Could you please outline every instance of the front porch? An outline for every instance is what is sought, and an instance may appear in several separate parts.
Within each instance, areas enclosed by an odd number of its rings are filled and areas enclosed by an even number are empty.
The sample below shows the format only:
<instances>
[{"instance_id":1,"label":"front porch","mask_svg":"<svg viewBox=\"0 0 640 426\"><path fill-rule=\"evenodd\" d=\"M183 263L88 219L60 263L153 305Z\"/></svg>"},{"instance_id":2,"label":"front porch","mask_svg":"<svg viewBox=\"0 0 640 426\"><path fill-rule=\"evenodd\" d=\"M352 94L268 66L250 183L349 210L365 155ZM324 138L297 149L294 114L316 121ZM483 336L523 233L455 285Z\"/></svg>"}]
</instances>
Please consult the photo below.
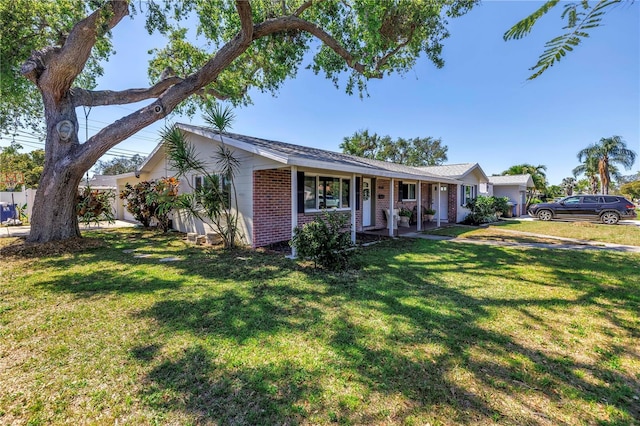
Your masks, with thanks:
<instances>
[{"instance_id":1,"label":"front porch","mask_svg":"<svg viewBox=\"0 0 640 426\"><path fill-rule=\"evenodd\" d=\"M417 228L417 223L415 223L408 226L409 227L400 226L396 229L394 229L394 236L400 236L413 233L420 232ZM361 232L369 235L385 236L389 236L389 229L386 227L382 228L378 228L366 229ZM434 220L430 221L426 221L422 223L421 231L438 228L437 221ZM450 224L447 222L441 222L440 227L448 226Z\"/></svg>"}]
</instances>

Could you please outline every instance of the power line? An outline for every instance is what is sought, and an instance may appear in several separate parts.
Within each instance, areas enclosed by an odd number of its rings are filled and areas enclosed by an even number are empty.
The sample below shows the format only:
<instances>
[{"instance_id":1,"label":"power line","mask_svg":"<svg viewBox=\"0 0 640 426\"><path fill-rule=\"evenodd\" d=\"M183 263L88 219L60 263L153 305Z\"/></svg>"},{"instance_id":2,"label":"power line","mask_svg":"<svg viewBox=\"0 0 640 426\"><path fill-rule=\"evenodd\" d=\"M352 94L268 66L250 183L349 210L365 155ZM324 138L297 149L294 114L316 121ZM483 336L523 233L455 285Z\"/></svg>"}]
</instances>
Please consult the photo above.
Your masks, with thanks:
<instances>
[{"instance_id":1,"label":"power line","mask_svg":"<svg viewBox=\"0 0 640 426\"><path fill-rule=\"evenodd\" d=\"M125 158L130 159L138 155L145 157L149 155L148 153L131 151L133 152L126 152L120 149L113 148L106 152L103 156L117 157L121 157ZM15 141L20 144L31 148L40 149L44 148L45 143L43 142L25 140L18 138L14 138Z\"/></svg>"},{"instance_id":2,"label":"power line","mask_svg":"<svg viewBox=\"0 0 640 426\"><path fill-rule=\"evenodd\" d=\"M16 136L29 139L30 140L20 139L21 142L30 142L34 144L38 144L39 146L43 146L46 144L40 140L36 137L29 134L23 131L22 131L15 134L11 139L17 141ZM135 150L119 147L113 147L110 151L123 153L128 154L133 154L148 155L148 152Z\"/></svg>"}]
</instances>

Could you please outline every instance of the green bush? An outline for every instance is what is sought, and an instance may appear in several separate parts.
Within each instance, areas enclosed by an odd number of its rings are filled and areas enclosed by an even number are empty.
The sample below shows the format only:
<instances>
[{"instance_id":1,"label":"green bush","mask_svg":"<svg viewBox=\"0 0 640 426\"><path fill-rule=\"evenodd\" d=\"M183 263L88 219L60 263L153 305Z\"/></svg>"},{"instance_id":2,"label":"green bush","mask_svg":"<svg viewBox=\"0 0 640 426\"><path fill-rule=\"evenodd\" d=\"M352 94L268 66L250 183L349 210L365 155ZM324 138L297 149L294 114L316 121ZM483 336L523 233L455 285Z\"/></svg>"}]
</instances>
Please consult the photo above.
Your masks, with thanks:
<instances>
[{"instance_id":1,"label":"green bush","mask_svg":"<svg viewBox=\"0 0 640 426\"><path fill-rule=\"evenodd\" d=\"M464 206L472 211L467 215L463 221L464 224L478 225L480 224L494 222L498 220L498 212L505 214L509 207L507 203L509 201L507 197L499 197L478 195L478 197L470 201Z\"/></svg>"},{"instance_id":2,"label":"green bush","mask_svg":"<svg viewBox=\"0 0 640 426\"><path fill-rule=\"evenodd\" d=\"M348 250L352 245L349 229L348 215L338 214L325 212L325 213L316 217L313 221L302 226L294 228L294 236L289 245L295 248L299 257L307 259L313 260L315 267L321 266L331 270L339 270L348 266L352 251Z\"/></svg>"},{"instance_id":3,"label":"green bush","mask_svg":"<svg viewBox=\"0 0 640 426\"><path fill-rule=\"evenodd\" d=\"M509 201L510 201L508 197L493 197L494 199L494 207L496 212L500 212L504 216L506 216L511 208L510 204L509 206Z\"/></svg>"},{"instance_id":4,"label":"green bush","mask_svg":"<svg viewBox=\"0 0 640 426\"><path fill-rule=\"evenodd\" d=\"M166 232L169 228L169 214L177 201L178 189L179 181L175 178L171 177L152 181L142 181L133 186L127 182L125 189L120 192L119 197L126 201L125 207L134 217L138 221L145 227L150 227L152 219L156 220L159 228Z\"/></svg>"},{"instance_id":5,"label":"green bush","mask_svg":"<svg viewBox=\"0 0 640 426\"><path fill-rule=\"evenodd\" d=\"M115 195L112 191L106 191L96 190L87 185L84 189L80 189L76 197L76 209L79 222L88 226L92 223L98 224L102 221L106 221L110 223L115 223L115 218L111 206Z\"/></svg>"}]
</instances>

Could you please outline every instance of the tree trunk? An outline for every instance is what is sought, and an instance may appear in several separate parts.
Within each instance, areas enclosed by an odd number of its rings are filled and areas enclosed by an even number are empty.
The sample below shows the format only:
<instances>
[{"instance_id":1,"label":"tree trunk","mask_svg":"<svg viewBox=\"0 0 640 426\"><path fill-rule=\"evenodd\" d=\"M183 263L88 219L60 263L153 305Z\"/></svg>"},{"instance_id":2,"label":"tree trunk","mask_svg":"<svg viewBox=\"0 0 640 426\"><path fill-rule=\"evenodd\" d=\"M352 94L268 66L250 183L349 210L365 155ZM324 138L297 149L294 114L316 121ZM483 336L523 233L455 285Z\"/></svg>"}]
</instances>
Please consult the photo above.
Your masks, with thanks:
<instances>
[{"instance_id":1,"label":"tree trunk","mask_svg":"<svg viewBox=\"0 0 640 426\"><path fill-rule=\"evenodd\" d=\"M27 241L32 242L43 242L68 239L74 237L80 237L76 208L76 197L79 184L84 173L72 172L73 169L53 170L51 167L43 173L35 198L31 220L31 231Z\"/></svg>"},{"instance_id":2,"label":"tree trunk","mask_svg":"<svg viewBox=\"0 0 640 426\"><path fill-rule=\"evenodd\" d=\"M45 102L45 115L47 123L47 131L45 164L34 202L30 234L26 241L33 242L43 242L59 240L80 236L76 208L76 197L79 185L85 173L93 165L79 162L75 154L79 148L77 116L73 107L70 102L64 100L53 107ZM59 123L70 125L67 138Z\"/></svg>"}]
</instances>

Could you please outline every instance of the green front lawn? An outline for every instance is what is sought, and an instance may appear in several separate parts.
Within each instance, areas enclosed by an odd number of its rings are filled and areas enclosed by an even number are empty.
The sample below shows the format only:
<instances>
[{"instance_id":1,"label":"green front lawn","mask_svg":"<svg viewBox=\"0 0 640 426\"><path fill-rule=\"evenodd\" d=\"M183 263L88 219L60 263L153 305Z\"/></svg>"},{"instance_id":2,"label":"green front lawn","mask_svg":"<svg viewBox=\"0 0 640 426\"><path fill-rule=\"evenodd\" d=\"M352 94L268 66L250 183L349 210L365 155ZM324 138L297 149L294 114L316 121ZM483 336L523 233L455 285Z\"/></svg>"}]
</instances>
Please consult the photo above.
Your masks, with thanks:
<instances>
[{"instance_id":1,"label":"green front lawn","mask_svg":"<svg viewBox=\"0 0 640 426\"><path fill-rule=\"evenodd\" d=\"M96 240L89 248L75 253L52 249L23 252L23 257L2 257L0 296L0 424L216 424L253 425L300 424L424 425L429 424L632 425L640 415L640 254L511 249L419 240L390 240L358 251L356 261L362 269L338 273L311 270L278 254L250 251L229 253L188 246L177 237L127 229L87 233ZM179 257L178 261L161 263L169 257Z\"/></svg>"},{"instance_id":2,"label":"green front lawn","mask_svg":"<svg viewBox=\"0 0 640 426\"><path fill-rule=\"evenodd\" d=\"M478 227L462 225L455 225L424 231L426 234L475 239L504 240L517 242L532 243L562 244L564 241L544 237L549 236L626 245L640 246L640 227L635 226L598 224L587 222L569 222L519 221L509 220L494 223L484 227ZM510 231L538 234L540 237L515 233Z\"/></svg>"},{"instance_id":3,"label":"green front lawn","mask_svg":"<svg viewBox=\"0 0 640 426\"><path fill-rule=\"evenodd\" d=\"M561 237L604 242L618 244L640 246L640 226L618 225L607 225L589 222L565 222L553 221L547 222L535 220L533 221L505 221L499 222L499 226L504 229L535 233Z\"/></svg>"}]
</instances>

